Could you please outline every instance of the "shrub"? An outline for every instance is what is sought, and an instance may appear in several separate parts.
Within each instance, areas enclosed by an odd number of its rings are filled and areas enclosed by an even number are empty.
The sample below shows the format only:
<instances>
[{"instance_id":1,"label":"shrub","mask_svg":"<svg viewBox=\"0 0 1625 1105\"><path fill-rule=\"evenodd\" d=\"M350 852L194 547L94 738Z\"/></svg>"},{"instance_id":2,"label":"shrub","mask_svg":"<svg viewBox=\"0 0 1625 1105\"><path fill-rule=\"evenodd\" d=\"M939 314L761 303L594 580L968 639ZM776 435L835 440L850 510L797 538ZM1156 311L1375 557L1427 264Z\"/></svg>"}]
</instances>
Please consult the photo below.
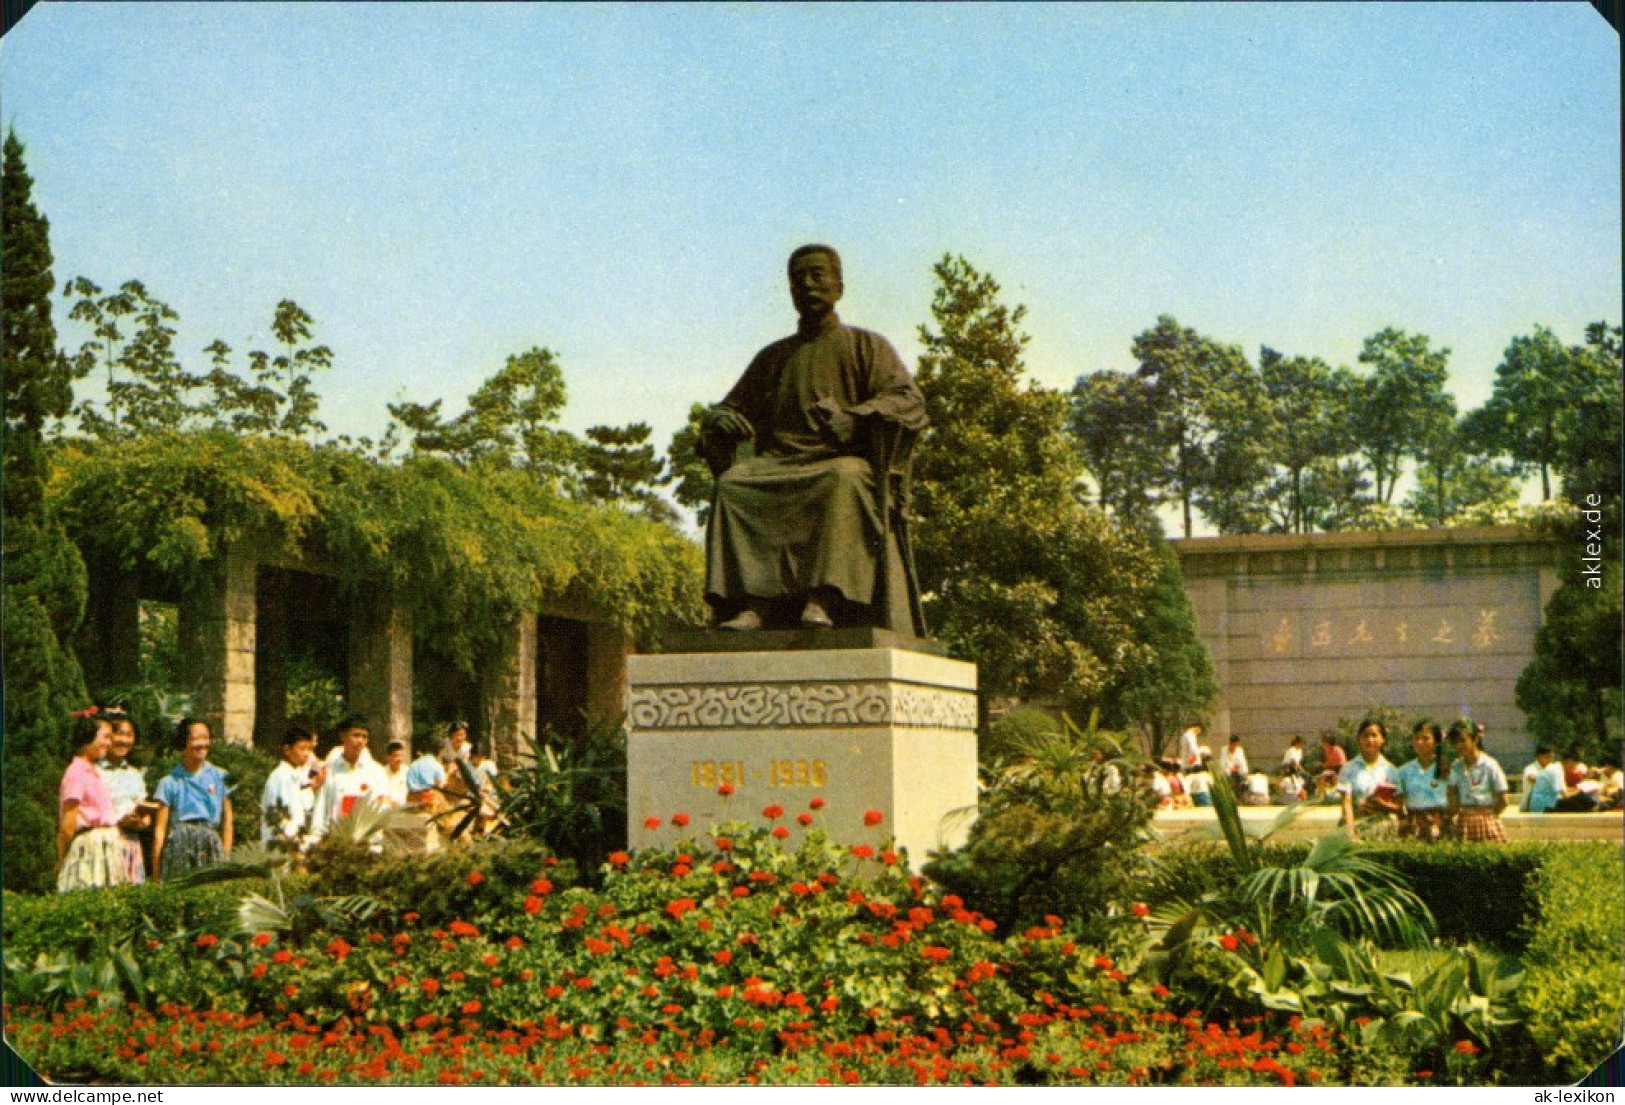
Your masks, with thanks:
<instances>
[{"instance_id":1,"label":"shrub","mask_svg":"<svg viewBox=\"0 0 1625 1105\"><path fill-rule=\"evenodd\" d=\"M1531 925L1525 958L1526 978L1518 994L1528 1030L1549 1081L1571 1083L1579 1080L1619 1047L1621 1019L1625 1012L1625 988L1621 984L1620 955L1625 942L1625 882L1619 845L1600 843L1553 846L1535 882L1539 905L1538 919Z\"/></svg>"},{"instance_id":2,"label":"shrub","mask_svg":"<svg viewBox=\"0 0 1625 1105\"><path fill-rule=\"evenodd\" d=\"M1047 914L1071 915L1084 938L1102 943L1125 910L1145 871L1142 851L1156 807L1154 795L1137 783L1137 763L1110 734L1095 730L1093 717L1088 731L1070 723L1017 738L979 803L979 813L963 849L935 858L923 868L930 877L1006 926L1019 928L1038 923Z\"/></svg>"}]
</instances>

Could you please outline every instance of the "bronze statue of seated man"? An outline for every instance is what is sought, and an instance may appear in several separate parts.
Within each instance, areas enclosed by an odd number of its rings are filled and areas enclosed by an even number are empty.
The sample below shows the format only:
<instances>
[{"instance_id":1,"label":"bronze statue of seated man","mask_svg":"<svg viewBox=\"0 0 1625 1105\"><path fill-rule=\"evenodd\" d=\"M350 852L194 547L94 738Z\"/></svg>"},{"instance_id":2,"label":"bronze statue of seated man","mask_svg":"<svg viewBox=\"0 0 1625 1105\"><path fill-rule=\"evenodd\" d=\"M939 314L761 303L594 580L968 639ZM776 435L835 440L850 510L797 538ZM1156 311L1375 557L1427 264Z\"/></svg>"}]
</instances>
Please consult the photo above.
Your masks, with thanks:
<instances>
[{"instance_id":1,"label":"bronze statue of seated man","mask_svg":"<svg viewBox=\"0 0 1625 1105\"><path fill-rule=\"evenodd\" d=\"M913 609L918 606L904 534L891 524L890 450L901 434L911 441L927 424L924 398L893 347L880 335L843 324L833 309L843 292L840 258L829 246L811 245L796 249L787 265L791 296L800 318L797 333L763 348L721 404L709 411L701 426L700 450L718 480L707 531L707 598L717 627L734 631L796 625L825 628L844 624L877 624L916 634L919 621L899 626L887 593L896 592L897 560L909 565L904 586ZM748 441L754 451L740 458L737 448ZM888 475L877 480L876 464Z\"/></svg>"}]
</instances>

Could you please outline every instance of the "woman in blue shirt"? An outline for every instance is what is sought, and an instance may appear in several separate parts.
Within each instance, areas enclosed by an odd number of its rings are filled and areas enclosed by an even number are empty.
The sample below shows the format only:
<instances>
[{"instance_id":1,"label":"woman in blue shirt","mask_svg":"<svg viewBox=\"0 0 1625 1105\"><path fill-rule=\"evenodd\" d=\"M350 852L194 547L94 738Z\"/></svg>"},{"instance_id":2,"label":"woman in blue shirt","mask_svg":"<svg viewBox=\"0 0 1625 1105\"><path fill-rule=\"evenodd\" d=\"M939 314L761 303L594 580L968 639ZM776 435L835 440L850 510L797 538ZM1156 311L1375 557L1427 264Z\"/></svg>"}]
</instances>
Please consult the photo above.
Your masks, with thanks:
<instances>
[{"instance_id":1,"label":"woman in blue shirt","mask_svg":"<svg viewBox=\"0 0 1625 1105\"><path fill-rule=\"evenodd\" d=\"M1436 842L1444 836L1449 808L1447 780L1438 757L1439 747L1443 739L1442 729L1435 723L1425 720L1416 725L1411 735L1411 744L1416 757L1399 768L1397 785L1405 812L1400 835L1427 842Z\"/></svg>"},{"instance_id":2,"label":"woman in blue shirt","mask_svg":"<svg viewBox=\"0 0 1625 1105\"><path fill-rule=\"evenodd\" d=\"M234 834L233 815L224 771L206 761L213 741L209 726L203 721L184 717L176 727L175 746L182 754L181 763L160 780L152 798L159 803L154 838L154 878L221 863L231 852Z\"/></svg>"}]
</instances>

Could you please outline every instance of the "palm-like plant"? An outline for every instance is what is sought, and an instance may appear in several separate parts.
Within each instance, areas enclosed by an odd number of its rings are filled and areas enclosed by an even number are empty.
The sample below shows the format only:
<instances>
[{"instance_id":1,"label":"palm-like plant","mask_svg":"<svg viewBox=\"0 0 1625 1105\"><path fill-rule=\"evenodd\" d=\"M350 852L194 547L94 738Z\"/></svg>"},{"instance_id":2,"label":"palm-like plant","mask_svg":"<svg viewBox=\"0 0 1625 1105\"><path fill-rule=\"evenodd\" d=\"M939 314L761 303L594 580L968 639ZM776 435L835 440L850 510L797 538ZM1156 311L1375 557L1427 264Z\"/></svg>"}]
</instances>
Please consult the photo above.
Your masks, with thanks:
<instances>
[{"instance_id":1,"label":"palm-like plant","mask_svg":"<svg viewBox=\"0 0 1625 1105\"><path fill-rule=\"evenodd\" d=\"M626 789L626 739L623 723L587 719L576 733L541 741L526 735L527 754L520 765L507 773L508 790L501 800L501 814L510 835L528 837L543 842L557 855L574 859L583 871L595 870L611 852L625 845Z\"/></svg>"}]
</instances>

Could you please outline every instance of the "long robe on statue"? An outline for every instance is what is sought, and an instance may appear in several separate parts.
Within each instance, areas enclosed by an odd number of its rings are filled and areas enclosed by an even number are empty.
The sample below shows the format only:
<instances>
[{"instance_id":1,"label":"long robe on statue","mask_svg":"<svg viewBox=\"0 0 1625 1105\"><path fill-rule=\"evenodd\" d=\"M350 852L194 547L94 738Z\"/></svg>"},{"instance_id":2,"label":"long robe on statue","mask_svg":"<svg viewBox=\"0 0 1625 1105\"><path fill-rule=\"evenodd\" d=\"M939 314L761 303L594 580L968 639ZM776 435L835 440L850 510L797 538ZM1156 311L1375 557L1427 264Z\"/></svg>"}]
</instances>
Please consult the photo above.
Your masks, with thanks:
<instances>
[{"instance_id":1,"label":"long robe on statue","mask_svg":"<svg viewBox=\"0 0 1625 1105\"><path fill-rule=\"evenodd\" d=\"M917 433L927 425L924 398L893 347L879 334L843 325L832 312L820 325L769 345L756 356L722 404L739 412L755 430L754 455L737 461L719 478L707 535L707 601L724 608L751 599L770 600L802 595L817 588L834 588L849 602L869 605L875 597L881 524L865 425L875 418ZM856 418L856 431L849 442L840 442L829 425L832 409Z\"/></svg>"}]
</instances>

